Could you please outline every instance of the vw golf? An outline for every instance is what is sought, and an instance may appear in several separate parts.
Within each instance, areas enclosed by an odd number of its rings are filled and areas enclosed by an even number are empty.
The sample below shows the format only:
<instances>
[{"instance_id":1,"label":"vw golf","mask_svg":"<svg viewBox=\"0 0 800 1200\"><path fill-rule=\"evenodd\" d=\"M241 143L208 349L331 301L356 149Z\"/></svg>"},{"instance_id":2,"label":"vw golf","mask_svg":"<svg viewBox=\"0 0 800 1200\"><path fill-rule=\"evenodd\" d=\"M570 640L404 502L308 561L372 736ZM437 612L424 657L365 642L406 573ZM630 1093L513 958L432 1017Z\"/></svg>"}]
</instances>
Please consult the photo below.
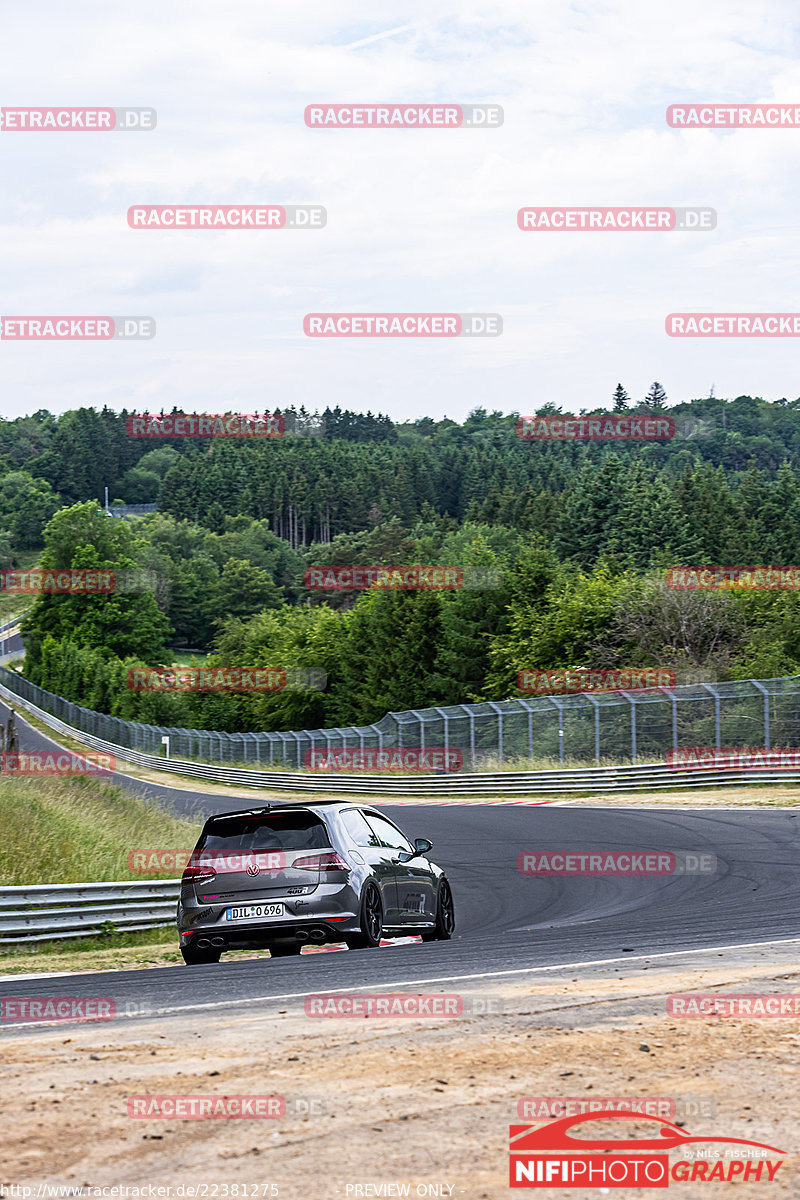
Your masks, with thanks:
<instances>
[{"instance_id":1,"label":"vw golf","mask_svg":"<svg viewBox=\"0 0 800 1200\"><path fill-rule=\"evenodd\" d=\"M383 936L420 935L423 941L450 939L456 925L452 892L444 872L427 857L433 843L418 837L413 844L387 817L372 808L342 801L272 805L220 814L207 820L182 878L177 923L182 956L187 964L217 963L225 950L267 948L273 957L299 954L304 944L345 943L351 949L377 947Z\"/></svg>"}]
</instances>

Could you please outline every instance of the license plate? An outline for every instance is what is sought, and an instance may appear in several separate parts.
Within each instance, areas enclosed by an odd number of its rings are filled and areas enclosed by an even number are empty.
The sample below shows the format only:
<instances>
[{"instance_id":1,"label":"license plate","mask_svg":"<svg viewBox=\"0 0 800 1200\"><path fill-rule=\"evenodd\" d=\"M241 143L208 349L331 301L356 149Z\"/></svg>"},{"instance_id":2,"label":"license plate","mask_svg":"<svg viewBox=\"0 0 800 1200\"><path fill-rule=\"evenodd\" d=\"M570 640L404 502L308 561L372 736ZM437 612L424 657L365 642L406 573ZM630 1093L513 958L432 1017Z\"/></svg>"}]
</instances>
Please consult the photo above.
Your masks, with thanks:
<instances>
[{"instance_id":1,"label":"license plate","mask_svg":"<svg viewBox=\"0 0 800 1200\"><path fill-rule=\"evenodd\" d=\"M227 908L226 913L226 920L231 921L259 919L265 917L279 917L284 915L284 905L280 903L267 903Z\"/></svg>"}]
</instances>

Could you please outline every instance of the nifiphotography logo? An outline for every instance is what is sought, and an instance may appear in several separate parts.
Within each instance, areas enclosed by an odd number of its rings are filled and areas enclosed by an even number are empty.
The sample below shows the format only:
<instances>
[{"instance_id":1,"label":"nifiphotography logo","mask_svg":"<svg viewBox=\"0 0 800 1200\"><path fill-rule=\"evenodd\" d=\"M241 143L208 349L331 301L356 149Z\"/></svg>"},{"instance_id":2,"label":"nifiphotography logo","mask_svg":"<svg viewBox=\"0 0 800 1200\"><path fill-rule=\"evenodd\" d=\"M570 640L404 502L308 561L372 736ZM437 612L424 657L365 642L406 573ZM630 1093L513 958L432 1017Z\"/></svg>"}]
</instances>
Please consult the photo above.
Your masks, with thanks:
<instances>
[{"instance_id":1,"label":"nifiphotography logo","mask_svg":"<svg viewBox=\"0 0 800 1200\"><path fill-rule=\"evenodd\" d=\"M709 1136L693 1136L671 1122L618 1110L607 1110L587 1116L583 1114L559 1119L539 1128L529 1125L510 1125L510 1186L538 1188L575 1187L579 1188L668 1187L674 1182L772 1182L783 1163L785 1152L769 1145L744 1139ZM609 1120L647 1122L653 1126L651 1137L628 1137L596 1138L572 1134L572 1127ZM707 1142L712 1149L685 1150L681 1148ZM675 1152L680 1156L670 1164L670 1152Z\"/></svg>"}]
</instances>

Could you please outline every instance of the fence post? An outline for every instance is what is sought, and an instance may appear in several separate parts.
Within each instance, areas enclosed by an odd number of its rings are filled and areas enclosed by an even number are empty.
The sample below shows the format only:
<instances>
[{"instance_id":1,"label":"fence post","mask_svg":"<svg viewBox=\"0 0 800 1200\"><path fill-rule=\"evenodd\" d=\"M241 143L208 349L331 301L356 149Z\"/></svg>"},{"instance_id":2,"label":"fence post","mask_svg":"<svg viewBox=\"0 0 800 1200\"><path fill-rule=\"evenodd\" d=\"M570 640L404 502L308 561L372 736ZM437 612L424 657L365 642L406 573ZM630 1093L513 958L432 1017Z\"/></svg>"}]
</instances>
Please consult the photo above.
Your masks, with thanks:
<instances>
[{"instance_id":1,"label":"fence post","mask_svg":"<svg viewBox=\"0 0 800 1200\"><path fill-rule=\"evenodd\" d=\"M720 698L719 693L708 684L702 682L700 686L710 693L714 697L715 705L715 749L719 750L721 746L720 707Z\"/></svg>"},{"instance_id":2,"label":"fence post","mask_svg":"<svg viewBox=\"0 0 800 1200\"><path fill-rule=\"evenodd\" d=\"M621 691L618 693L624 696L631 706L631 760L634 764L637 760L637 739L636 716L636 701L627 691Z\"/></svg>"},{"instance_id":3,"label":"fence post","mask_svg":"<svg viewBox=\"0 0 800 1200\"><path fill-rule=\"evenodd\" d=\"M424 720L421 714L416 710L408 710L416 717L419 722L420 729L419 734L419 749L425 751L425 741Z\"/></svg>"},{"instance_id":4,"label":"fence post","mask_svg":"<svg viewBox=\"0 0 800 1200\"><path fill-rule=\"evenodd\" d=\"M533 710L531 707L530 702L520 697L519 703L523 705L524 709L528 715L528 755L529 759L533 759Z\"/></svg>"},{"instance_id":5,"label":"fence post","mask_svg":"<svg viewBox=\"0 0 800 1200\"><path fill-rule=\"evenodd\" d=\"M563 718L563 704L551 696L547 696L546 699L555 706L558 712L558 727L559 749L559 761L563 763L564 759L564 741Z\"/></svg>"},{"instance_id":6,"label":"fence post","mask_svg":"<svg viewBox=\"0 0 800 1200\"><path fill-rule=\"evenodd\" d=\"M599 766L600 760L600 739L599 716L599 704L595 697L587 693L583 693L584 698L590 701L594 707L594 729L595 751L595 761Z\"/></svg>"},{"instance_id":7,"label":"fence post","mask_svg":"<svg viewBox=\"0 0 800 1200\"><path fill-rule=\"evenodd\" d=\"M496 703L489 701L488 704L496 713L498 718L498 758L499 762L503 763L503 728L502 721L503 715L502 711Z\"/></svg>"},{"instance_id":8,"label":"fence post","mask_svg":"<svg viewBox=\"0 0 800 1200\"><path fill-rule=\"evenodd\" d=\"M434 711L440 714L444 724L444 740L445 762L449 764L449 720L448 716L441 707L434 707Z\"/></svg>"},{"instance_id":9,"label":"fence post","mask_svg":"<svg viewBox=\"0 0 800 1200\"><path fill-rule=\"evenodd\" d=\"M471 708L465 705L459 706L469 719L470 731L470 756L471 766L474 772L475 766L475 737L474 714Z\"/></svg>"},{"instance_id":10,"label":"fence post","mask_svg":"<svg viewBox=\"0 0 800 1200\"><path fill-rule=\"evenodd\" d=\"M770 723L769 700L769 694L760 682L754 680L750 680L763 695L764 699L764 745L766 749L770 749Z\"/></svg>"}]
</instances>

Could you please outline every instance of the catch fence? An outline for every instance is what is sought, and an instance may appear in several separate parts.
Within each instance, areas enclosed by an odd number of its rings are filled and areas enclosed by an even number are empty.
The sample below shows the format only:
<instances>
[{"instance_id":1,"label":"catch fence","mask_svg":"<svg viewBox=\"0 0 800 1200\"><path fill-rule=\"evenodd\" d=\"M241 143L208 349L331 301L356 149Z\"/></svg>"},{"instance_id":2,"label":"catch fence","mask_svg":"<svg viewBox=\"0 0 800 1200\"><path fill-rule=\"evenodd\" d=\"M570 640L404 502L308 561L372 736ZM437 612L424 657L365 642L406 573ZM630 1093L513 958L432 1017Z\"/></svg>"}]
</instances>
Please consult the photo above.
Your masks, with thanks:
<instances>
[{"instance_id":1,"label":"catch fence","mask_svg":"<svg viewBox=\"0 0 800 1200\"><path fill-rule=\"evenodd\" d=\"M692 684L641 690L549 696L391 712L372 725L282 732L222 732L150 725L124 720L87 709L36 686L15 671L0 667L0 682L8 690L88 735L137 751L211 763L234 763L307 768L309 751L420 750L442 749L461 752L465 772L528 759L581 762L630 762L663 760L668 751L699 746L719 748L800 747L800 677Z\"/></svg>"}]
</instances>

